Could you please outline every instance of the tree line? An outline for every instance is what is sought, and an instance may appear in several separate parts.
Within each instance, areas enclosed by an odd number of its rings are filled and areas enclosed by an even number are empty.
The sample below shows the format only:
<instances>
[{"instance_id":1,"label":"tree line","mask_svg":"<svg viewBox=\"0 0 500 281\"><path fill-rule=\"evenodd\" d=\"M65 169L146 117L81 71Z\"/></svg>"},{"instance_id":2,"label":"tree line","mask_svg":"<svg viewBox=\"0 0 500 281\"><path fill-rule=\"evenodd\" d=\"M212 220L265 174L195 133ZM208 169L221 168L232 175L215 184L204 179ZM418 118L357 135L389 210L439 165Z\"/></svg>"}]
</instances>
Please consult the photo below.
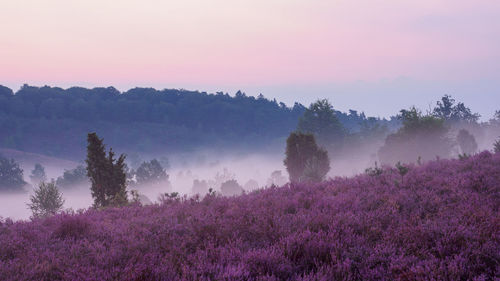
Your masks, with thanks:
<instances>
[{"instance_id":1,"label":"tree line","mask_svg":"<svg viewBox=\"0 0 500 281\"><path fill-rule=\"evenodd\" d=\"M275 140L284 138L295 129L297 122L307 109L302 104L296 103L291 107L272 99L268 99L261 95L254 97L239 91L232 96L224 92L211 93L174 89L133 88L123 93L112 87L91 89L76 87L65 89L47 86L39 87L24 85L15 93L7 87L0 86L0 146L19 150L72 159L80 159L84 157L84 140L88 132L96 132L117 149L128 152L150 153L160 150L176 151L209 146L214 147L256 147L267 146ZM392 121L367 117L362 113L352 110L348 113L336 112L337 117L344 127L352 131L359 131L366 122L397 124L396 120Z\"/></svg>"}]
</instances>

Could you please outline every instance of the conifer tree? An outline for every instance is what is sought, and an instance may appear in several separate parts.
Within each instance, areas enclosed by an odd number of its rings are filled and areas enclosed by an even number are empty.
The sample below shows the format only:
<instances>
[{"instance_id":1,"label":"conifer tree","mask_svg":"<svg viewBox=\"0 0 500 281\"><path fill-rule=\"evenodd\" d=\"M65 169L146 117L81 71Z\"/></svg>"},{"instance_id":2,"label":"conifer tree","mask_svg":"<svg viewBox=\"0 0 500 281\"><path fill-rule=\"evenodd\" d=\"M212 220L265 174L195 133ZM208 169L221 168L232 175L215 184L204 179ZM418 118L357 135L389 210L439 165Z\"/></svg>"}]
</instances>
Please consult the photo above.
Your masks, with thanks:
<instances>
[{"instance_id":1,"label":"conifer tree","mask_svg":"<svg viewBox=\"0 0 500 281\"><path fill-rule=\"evenodd\" d=\"M91 182L91 192L94 199L94 207L98 208L113 205L123 205L127 203L126 184L125 161L125 155L122 154L116 161L114 157L114 153L111 148L107 156L105 146L103 143L103 139L99 139L96 133L89 133L88 136L87 157L86 161L87 165L87 174Z\"/></svg>"}]
</instances>

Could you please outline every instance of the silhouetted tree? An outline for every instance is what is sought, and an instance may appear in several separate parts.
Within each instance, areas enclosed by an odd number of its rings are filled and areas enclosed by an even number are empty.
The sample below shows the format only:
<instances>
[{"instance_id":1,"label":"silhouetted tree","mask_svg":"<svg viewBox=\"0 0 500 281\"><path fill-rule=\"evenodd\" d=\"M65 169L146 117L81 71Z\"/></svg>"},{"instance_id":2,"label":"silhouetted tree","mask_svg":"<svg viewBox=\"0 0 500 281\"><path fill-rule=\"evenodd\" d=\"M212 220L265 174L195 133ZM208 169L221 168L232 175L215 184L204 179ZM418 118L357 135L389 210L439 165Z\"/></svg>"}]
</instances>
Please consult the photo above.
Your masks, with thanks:
<instances>
[{"instance_id":1,"label":"silhouetted tree","mask_svg":"<svg viewBox=\"0 0 500 281\"><path fill-rule=\"evenodd\" d=\"M148 162L143 162L135 172L137 184L146 184L148 183L153 184L157 184L162 183L168 181L169 177L165 170L162 166L158 160L154 159Z\"/></svg>"},{"instance_id":2,"label":"silhouetted tree","mask_svg":"<svg viewBox=\"0 0 500 281\"><path fill-rule=\"evenodd\" d=\"M306 109L301 103L295 103L291 108L262 96L258 98L241 93L234 97L224 93L209 94L204 92L171 89L157 90L150 88L134 88L122 93L111 87L89 89L78 87L63 89L55 87L36 87L25 85L13 95L9 88L2 88L0 96L0 144L5 147L65 158L79 159L85 156L81 149L81 140L78 136L88 133L88 127L114 140L114 147L129 151L128 160L137 152L149 154L164 148L166 143L173 152L202 146L213 147L247 144L256 147L268 146L270 142L287 136L289 132L297 128L297 122ZM343 126L357 132L361 122L367 118L362 114L346 114L335 110L335 116ZM399 123L392 120L377 120L376 122L390 126ZM130 161L131 168L135 169L144 161ZM166 163L158 156L160 163L168 170Z\"/></svg>"},{"instance_id":3,"label":"silhouetted tree","mask_svg":"<svg viewBox=\"0 0 500 281\"><path fill-rule=\"evenodd\" d=\"M195 179L193 182L192 189L192 193L194 194L198 194L203 195L207 193L209 189L207 182L204 180L199 180Z\"/></svg>"},{"instance_id":4,"label":"silhouetted tree","mask_svg":"<svg viewBox=\"0 0 500 281\"><path fill-rule=\"evenodd\" d=\"M285 184L286 184L287 180L282 174L282 171L280 170L276 170L271 173L270 177L267 181L267 184L266 184L268 187L273 185L276 186L281 186Z\"/></svg>"},{"instance_id":5,"label":"silhouetted tree","mask_svg":"<svg viewBox=\"0 0 500 281\"><path fill-rule=\"evenodd\" d=\"M323 181L326 175L330 169L328 154L325 150L318 150L316 154L311 157L313 158L308 159L305 166L303 174L305 181L315 182L319 182Z\"/></svg>"},{"instance_id":6,"label":"silhouetted tree","mask_svg":"<svg viewBox=\"0 0 500 281\"><path fill-rule=\"evenodd\" d=\"M443 119L430 115L424 115L414 107L409 110L401 110L401 114L398 116L404 125L395 133L388 135L384 144L380 149L378 153L380 160L383 164L394 164L400 161L407 162L413 162L420 158L422 160L433 160L436 156L445 158L450 156L453 145L452 141L448 137L449 128L445 124Z\"/></svg>"},{"instance_id":7,"label":"silhouetted tree","mask_svg":"<svg viewBox=\"0 0 500 281\"><path fill-rule=\"evenodd\" d=\"M118 159L114 159L114 153L111 148L106 157L105 147L102 139L99 139L96 133L89 133L88 136L87 157L86 161L87 165L87 174L90 179L92 196L94 199L94 207L104 207L112 205L123 205L127 203L126 184L126 174L124 170L125 166L125 155L122 154Z\"/></svg>"},{"instance_id":8,"label":"silhouetted tree","mask_svg":"<svg viewBox=\"0 0 500 281\"><path fill-rule=\"evenodd\" d=\"M46 181L46 175L44 167L41 164L37 163L36 163L33 170L31 172L30 179L32 183L37 185L42 182Z\"/></svg>"},{"instance_id":9,"label":"silhouetted tree","mask_svg":"<svg viewBox=\"0 0 500 281\"><path fill-rule=\"evenodd\" d=\"M222 183L221 186L221 193L225 196L232 196L239 195L243 193L243 188L239 185L237 181L233 179Z\"/></svg>"},{"instance_id":10,"label":"silhouetted tree","mask_svg":"<svg viewBox=\"0 0 500 281\"><path fill-rule=\"evenodd\" d=\"M496 110L492 119L489 120L489 121L491 125L495 125L500 126L500 110Z\"/></svg>"},{"instance_id":11,"label":"silhouetted tree","mask_svg":"<svg viewBox=\"0 0 500 281\"><path fill-rule=\"evenodd\" d=\"M255 190L259 188L259 185L257 181L253 179L250 179L244 184L243 189L247 191L250 191Z\"/></svg>"},{"instance_id":12,"label":"silhouetted tree","mask_svg":"<svg viewBox=\"0 0 500 281\"><path fill-rule=\"evenodd\" d=\"M10 88L0 85L0 96L2 96L9 97L13 95L13 91Z\"/></svg>"},{"instance_id":13,"label":"silhouetted tree","mask_svg":"<svg viewBox=\"0 0 500 281\"><path fill-rule=\"evenodd\" d=\"M34 191L34 195L31 195L30 198L31 203L28 203L28 207L32 210L33 217L38 218L45 217L53 215L57 213L62 209L64 202L62 195L57 188L56 184L53 180L49 183L41 182L38 186Z\"/></svg>"},{"instance_id":14,"label":"silhouetted tree","mask_svg":"<svg viewBox=\"0 0 500 281\"><path fill-rule=\"evenodd\" d=\"M457 137L457 141L463 154L471 155L472 154L476 152L477 152L478 146L476 141L473 135L468 132L467 130L463 129L461 129L458 133Z\"/></svg>"},{"instance_id":15,"label":"silhouetted tree","mask_svg":"<svg viewBox=\"0 0 500 281\"><path fill-rule=\"evenodd\" d=\"M26 183L23 178L23 171L20 167L19 164L12 159L8 159L0 155L0 191L23 191L23 187Z\"/></svg>"},{"instance_id":16,"label":"silhouetted tree","mask_svg":"<svg viewBox=\"0 0 500 281\"><path fill-rule=\"evenodd\" d=\"M311 104L299 120L297 128L297 131L304 133L314 134L317 138L319 143L329 146L341 143L343 139L346 135L346 131L337 118L332 105L325 99L323 99Z\"/></svg>"},{"instance_id":17,"label":"silhouetted tree","mask_svg":"<svg viewBox=\"0 0 500 281\"><path fill-rule=\"evenodd\" d=\"M297 132L292 132L287 140L286 151L286 156L284 163L290 176L290 180L292 183L306 181L319 181L323 180L330 168L329 158L327 152L316 144L315 137L311 134L305 134Z\"/></svg>"},{"instance_id":18,"label":"silhouetted tree","mask_svg":"<svg viewBox=\"0 0 500 281\"><path fill-rule=\"evenodd\" d=\"M87 184L89 182L89 178L88 178L86 169L84 166L80 165L75 168L70 170L65 170L62 176L57 178L56 182L57 186L63 188L63 189L75 187L75 186Z\"/></svg>"},{"instance_id":19,"label":"silhouetted tree","mask_svg":"<svg viewBox=\"0 0 500 281\"><path fill-rule=\"evenodd\" d=\"M476 113L472 113L470 109L463 104L465 103L460 102L455 104L456 101L450 95L446 95L442 97L441 101L438 101L436 106L433 111L433 116L443 119L447 121L456 122L467 122L474 123L479 119L480 115Z\"/></svg>"},{"instance_id":20,"label":"silhouetted tree","mask_svg":"<svg viewBox=\"0 0 500 281\"><path fill-rule=\"evenodd\" d=\"M494 146L493 148L495 153L500 153L500 139L496 140L493 146Z\"/></svg>"}]
</instances>

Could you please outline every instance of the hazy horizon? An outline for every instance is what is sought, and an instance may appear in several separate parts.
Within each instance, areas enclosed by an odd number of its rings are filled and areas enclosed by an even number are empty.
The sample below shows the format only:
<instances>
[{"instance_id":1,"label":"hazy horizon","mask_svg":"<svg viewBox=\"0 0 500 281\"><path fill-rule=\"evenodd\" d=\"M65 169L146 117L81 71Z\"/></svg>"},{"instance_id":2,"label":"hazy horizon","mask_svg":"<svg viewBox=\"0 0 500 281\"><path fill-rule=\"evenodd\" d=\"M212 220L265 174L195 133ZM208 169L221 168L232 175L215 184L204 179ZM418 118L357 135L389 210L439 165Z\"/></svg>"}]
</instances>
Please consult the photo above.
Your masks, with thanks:
<instances>
[{"instance_id":1,"label":"hazy horizon","mask_svg":"<svg viewBox=\"0 0 500 281\"><path fill-rule=\"evenodd\" d=\"M489 119L500 102L500 57L498 52L500 33L500 3L489 1L434 1L402 2L394 0L386 1L245 1L154 1L126 0L117 4L111 1L59 1L43 2L27 0L3 3L0 12L1 51L0 82L16 90L23 84L66 87L73 86L113 86L123 91L131 87L180 88L211 92L222 91L233 94L238 88L250 95L263 95L291 104L295 101L307 104L319 98L329 98L336 109L344 111L352 108L374 116L387 117L413 105L425 109L446 93L469 105L472 111L481 113L483 122ZM381 97L392 102L377 103Z\"/></svg>"}]
</instances>

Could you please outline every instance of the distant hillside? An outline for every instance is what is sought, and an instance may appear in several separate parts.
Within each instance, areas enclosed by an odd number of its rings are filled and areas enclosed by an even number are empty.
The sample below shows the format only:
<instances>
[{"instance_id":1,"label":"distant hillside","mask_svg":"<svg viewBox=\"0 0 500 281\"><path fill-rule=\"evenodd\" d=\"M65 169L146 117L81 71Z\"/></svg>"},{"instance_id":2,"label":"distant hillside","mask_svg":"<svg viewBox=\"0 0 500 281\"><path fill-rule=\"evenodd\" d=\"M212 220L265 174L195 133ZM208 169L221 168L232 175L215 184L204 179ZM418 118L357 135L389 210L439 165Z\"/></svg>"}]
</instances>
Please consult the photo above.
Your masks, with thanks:
<instances>
[{"instance_id":1,"label":"distant hillside","mask_svg":"<svg viewBox=\"0 0 500 281\"><path fill-rule=\"evenodd\" d=\"M76 87L65 89L54 87L34 87L26 85L15 93L10 89L0 85L0 147L3 147L78 160L84 156L87 132L95 131L118 151L152 153L159 151L184 151L196 148L229 148L234 147L246 149L262 148L284 143L284 138L296 128L298 118L305 112L305 107L297 102L292 108L273 100L266 99L261 95L256 98L237 91L234 97L221 92L213 94L202 92L171 89L157 90L150 88L135 88L123 93L112 87L87 89ZM350 130L358 130L362 122L369 118L352 110L349 114L337 112L337 117ZM376 119L377 122L389 122Z\"/></svg>"},{"instance_id":2,"label":"distant hillside","mask_svg":"<svg viewBox=\"0 0 500 281\"><path fill-rule=\"evenodd\" d=\"M409 173L402 178L395 168L385 168L381 174L363 175L352 178L338 178L319 184L290 185L258 191L238 197L228 198L210 195L202 199L167 199L163 204L143 207L135 206L100 211L90 210L82 214L71 215L65 214L30 222L3 221L0 225L0 275L5 280L293 280L494 280L500 273L500 154L483 153L460 160L441 160L418 166L409 166Z\"/></svg>"}]
</instances>

